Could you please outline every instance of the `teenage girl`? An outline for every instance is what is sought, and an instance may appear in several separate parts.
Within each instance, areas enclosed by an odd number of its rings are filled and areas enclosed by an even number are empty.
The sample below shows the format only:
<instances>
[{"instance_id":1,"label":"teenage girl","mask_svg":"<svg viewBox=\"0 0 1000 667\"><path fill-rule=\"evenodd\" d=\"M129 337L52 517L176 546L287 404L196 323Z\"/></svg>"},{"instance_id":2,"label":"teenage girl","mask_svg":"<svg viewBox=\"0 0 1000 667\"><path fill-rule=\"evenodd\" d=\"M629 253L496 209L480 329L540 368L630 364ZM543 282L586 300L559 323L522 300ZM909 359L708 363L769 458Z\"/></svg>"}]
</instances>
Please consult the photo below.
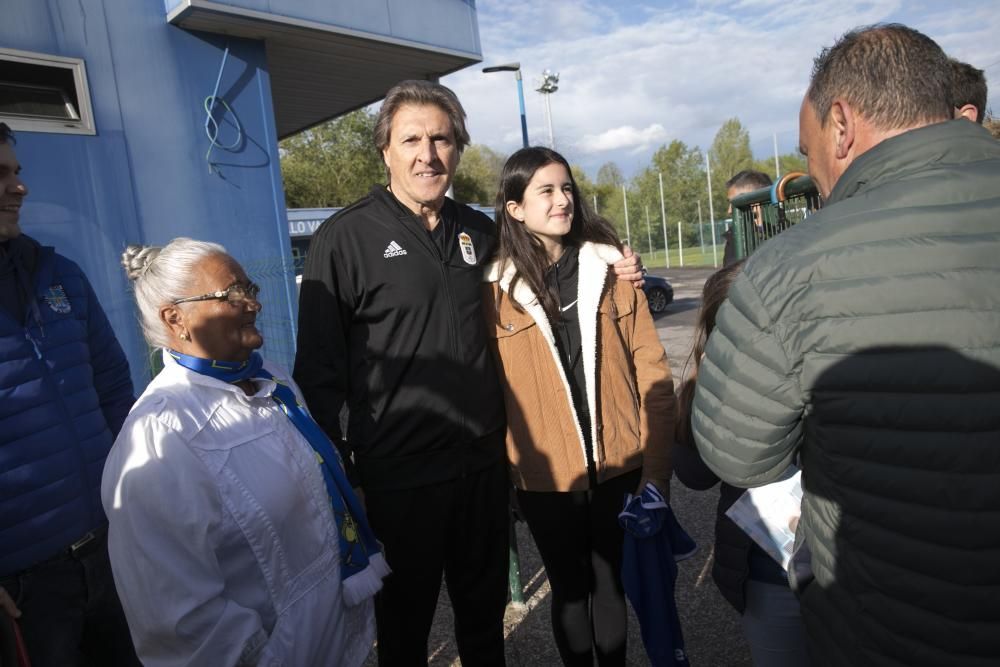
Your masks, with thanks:
<instances>
[{"instance_id":1,"label":"teenage girl","mask_svg":"<svg viewBox=\"0 0 1000 667\"><path fill-rule=\"evenodd\" d=\"M671 471L669 458L675 417L675 401L669 368L642 291L616 280L610 265L623 257L612 225L586 209L565 158L550 149L535 147L517 151L504 165L496 206L499 241L498 256L488 270L484 306L504 390L508 425L507 451L520 509L539 549L552 591L552 623L556 643L564 664L592 666L595 654L600 666L626 664L626 604L620 577L623 537L617 518L627 493L639 491L650 480L666 495Z\"/></svg>"}]
</instances>

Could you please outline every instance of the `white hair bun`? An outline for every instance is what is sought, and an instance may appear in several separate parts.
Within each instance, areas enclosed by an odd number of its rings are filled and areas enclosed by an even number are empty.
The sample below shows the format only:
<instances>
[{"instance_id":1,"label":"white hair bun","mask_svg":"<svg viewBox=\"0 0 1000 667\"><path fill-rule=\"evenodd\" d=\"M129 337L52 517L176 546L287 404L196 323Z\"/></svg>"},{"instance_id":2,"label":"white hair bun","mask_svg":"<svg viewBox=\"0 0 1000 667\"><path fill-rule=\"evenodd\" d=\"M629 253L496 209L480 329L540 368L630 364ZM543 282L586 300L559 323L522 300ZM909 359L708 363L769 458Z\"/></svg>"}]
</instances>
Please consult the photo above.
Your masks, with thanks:
<instances>
[{"instance_id":1,"label":"white hair bun","mask_svg":"<svg viewBox=\"0 0 1000 667\"><path fill-rule=\"evenodd\" d=\"M136 244L132 244L127 246L125 250L122 254L122 264L130 281L135 281L144 275L161 252L162 248L155 246L145 246Z\"/></svg>"}]
</instances>

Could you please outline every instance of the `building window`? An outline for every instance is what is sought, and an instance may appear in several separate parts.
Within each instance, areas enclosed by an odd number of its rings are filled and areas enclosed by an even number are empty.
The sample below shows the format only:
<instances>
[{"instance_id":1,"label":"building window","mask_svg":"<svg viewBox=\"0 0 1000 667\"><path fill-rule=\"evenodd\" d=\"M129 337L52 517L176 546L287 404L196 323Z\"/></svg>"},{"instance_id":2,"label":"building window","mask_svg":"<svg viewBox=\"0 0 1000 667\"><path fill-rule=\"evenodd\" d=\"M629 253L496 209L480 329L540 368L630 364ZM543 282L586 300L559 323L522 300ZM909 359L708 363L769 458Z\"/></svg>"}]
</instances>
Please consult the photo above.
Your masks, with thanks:
<instances>
[{"instance_id":1,"label":"building window","mask_svg":"<svg viewBox=\"0 0 1000 667\"><path fill-rule=\"evenodd\" d=\"M96 134L84 61L78 59L0 48L0 119L16 131L82 134Z\"/></svg>"}]
</instances>

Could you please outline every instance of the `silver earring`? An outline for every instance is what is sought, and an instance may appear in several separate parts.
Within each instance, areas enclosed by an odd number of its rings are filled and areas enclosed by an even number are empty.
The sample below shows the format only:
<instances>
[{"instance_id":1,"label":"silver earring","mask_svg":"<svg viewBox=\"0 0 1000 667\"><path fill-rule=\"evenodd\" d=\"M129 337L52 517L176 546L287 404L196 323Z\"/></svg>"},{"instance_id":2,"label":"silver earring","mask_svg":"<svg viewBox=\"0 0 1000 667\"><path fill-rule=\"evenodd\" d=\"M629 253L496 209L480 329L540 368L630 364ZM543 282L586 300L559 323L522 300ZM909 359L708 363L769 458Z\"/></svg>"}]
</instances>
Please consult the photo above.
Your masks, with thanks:
<instances>
[{"instance_id":1,"label":"silver earring","mask_svg":"<svg viewBox=\"0 0 1000 667\"><path fill-rule=\"evenodd\" d=\"M190 341L190 336L185 332L180 333L180 338L185 341Z\"/></svg>"}]
</instances>

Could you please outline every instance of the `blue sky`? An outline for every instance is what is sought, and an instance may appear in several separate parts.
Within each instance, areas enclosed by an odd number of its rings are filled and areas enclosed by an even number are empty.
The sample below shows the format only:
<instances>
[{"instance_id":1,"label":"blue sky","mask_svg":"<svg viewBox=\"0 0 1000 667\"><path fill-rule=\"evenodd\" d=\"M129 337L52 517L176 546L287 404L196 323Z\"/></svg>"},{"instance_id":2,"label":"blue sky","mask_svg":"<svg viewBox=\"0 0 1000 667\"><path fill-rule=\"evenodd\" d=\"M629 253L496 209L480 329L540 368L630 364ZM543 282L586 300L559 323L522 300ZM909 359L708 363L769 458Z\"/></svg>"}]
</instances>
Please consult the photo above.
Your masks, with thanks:
<instances>
[{"instance_id":1,"label":"blue sky","mask_svg":"<svg viewBox=\"0 0 1000 667\"><path fill-rule=\"evenodd\" d=\"M543 68L560 72L560 89L550 97L556 147L593 176L601 164L613 159L628 176L647 164L656 148L676 138L706 150L722 122L736 115L750 132L752 147L757 158L772 155L773 134L782 153L794 150L797 143L797 114L815 54L852 27L878 22L900 22L915 27L936 40L952 56L986 70L987 78L1000 91L1000 7L994 0L937 2L886 0L807 2L783 0L612 1L608 0L480 0L476 3L484 62L441 80L457 92L467 109L472 140L508 154L521 145L515 78L510 73L482 74L480 67L520 60L524 81L529 133L532 143L545 143L548 138L542 96L534 91ZM1000 113L1000 99L995 92L990 98L993 109Z\"/></svg>"}]
</instances>

